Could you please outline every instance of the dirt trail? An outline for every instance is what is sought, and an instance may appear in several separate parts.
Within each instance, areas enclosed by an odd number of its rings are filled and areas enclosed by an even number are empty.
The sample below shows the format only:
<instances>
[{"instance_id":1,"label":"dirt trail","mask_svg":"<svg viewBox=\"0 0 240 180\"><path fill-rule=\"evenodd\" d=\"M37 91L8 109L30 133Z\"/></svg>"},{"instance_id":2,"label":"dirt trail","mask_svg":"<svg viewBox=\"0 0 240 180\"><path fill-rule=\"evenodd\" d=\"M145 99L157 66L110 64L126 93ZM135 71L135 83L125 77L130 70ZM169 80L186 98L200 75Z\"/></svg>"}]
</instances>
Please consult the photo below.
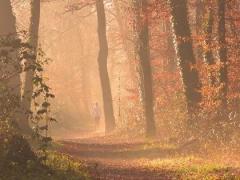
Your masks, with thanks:
<instances>
[{"instance_id":1,"label":"dirt trail","mask_svg":"<svg viewBox=\"0 0 240 180\"><path fill-rule=\"evenodd\" d=\"M160 144L157 142L143 142L145 141L140 139L124 140L117 140L111 137L107 138L99 135L92 137L88 136L84 136L84 138L63 140L59 141L63 144L60 149L61 152L71 155L73 157L85 162L84 163L89 171L91 176L95 179L118 180L160 180L185 179L176 170L167 168L150 168L146 166L146 162L151 162L149 161L159 159L163 160L180 156L183 157L187 154L192 154L189 152L184 152L180 149L177 149L170 146L156 146L152 144ZM229 168L228 170L224 169L212 172L223 176L222 173L235 173L234 169ZM203 157L204 162L206 158ZM236 172L239 174L240 171Z\"/></svg>"},{"instance_id":2,"label":"dirt trail","mask_svg":"<svg viewBox=\"0 0 240 180\"><path fill-rule=\"evenodd\" d=\"M148 180L160 179L158 180L178 179L174 172L167 170L152 170L145 167L141 164L141 161L150 160L148 159L164 158L169 155L173 155L175 150L170 148L163 149L154 147L145 149L144 147L150 145L142 140L135 139L134 142L127 141L122 140L117 142L113 140L109 139L105 139L102 137L90 137L86 138L86 135L84 138L76 139L62 140L61 142L63 145L60 150L61 152L69 154L74 157L84 161L90 173L94 179L103 179L116 180L120 179L133 180Z\"/></svg>"}]
</instances>

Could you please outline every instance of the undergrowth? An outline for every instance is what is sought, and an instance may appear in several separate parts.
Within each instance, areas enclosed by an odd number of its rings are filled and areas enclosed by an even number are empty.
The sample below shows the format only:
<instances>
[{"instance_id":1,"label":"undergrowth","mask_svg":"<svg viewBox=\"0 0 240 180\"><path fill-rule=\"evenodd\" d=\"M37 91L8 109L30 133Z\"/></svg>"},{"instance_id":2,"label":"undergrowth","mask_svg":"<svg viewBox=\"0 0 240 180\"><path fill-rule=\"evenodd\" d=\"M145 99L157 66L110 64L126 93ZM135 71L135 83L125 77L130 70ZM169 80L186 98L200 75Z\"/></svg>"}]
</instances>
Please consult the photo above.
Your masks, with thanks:
<instances>
[{"instance_id":1,"label":"undergrowth","mask_svg":"<svg viewBox=\"0 0 240 180\"><path fill-rule=\"evenodd\" d=\"M220 164L215 162L211 162L203 158L192 156L187 156L185 157L177 157L149 160L151 161L142 161L141 164L145 167L154 171L155 170L159 170L164 171L172 177L179 179L194 179L215 180L221 179L224 180L231 180L240 179L240 176L236 169L232 167L227 166L223 164Z\"/></svg>"},{"instance_id":2,"label":"undergrowth","mask_svg":"<svg viewBox=\"0 0 240 180\"><path fill-rule=\"evenodd\" d=\"M12 162L9 162L7 166L3 164L1 164L0 169L0 180L82 180L89 179L88 175L86 171L80 162L72 160L71 158L65 155L55 152L48 152L47 155L47 159L44 161L28 160L26 165L16 163Z\"/></svg>"}]
</instances>

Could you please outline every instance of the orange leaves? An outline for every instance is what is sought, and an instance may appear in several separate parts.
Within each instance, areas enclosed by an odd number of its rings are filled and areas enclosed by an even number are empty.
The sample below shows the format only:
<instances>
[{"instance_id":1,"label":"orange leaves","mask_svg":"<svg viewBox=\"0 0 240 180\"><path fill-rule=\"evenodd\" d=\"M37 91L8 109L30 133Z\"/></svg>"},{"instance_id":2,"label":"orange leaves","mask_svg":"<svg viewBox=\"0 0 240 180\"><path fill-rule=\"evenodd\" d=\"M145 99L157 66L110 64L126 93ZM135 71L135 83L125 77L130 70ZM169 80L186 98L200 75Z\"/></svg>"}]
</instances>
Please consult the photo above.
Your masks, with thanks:
<instances>
[{"instance_id":1,"label":"orange leaves","mask_svg":"<svg viewBox=\"0 0 240 180\"><path fill-rule=\"evenodd\" d=\"M203 99L200 105L201 105L202 108L206 111L206 110L210 112L214 110L218 107L219 107L220 103L219 98L218 100L219 94L221 87L209 86L211 85L206 85L202 87L201 91L203 98Z\"/></svg>"}]
</instances>

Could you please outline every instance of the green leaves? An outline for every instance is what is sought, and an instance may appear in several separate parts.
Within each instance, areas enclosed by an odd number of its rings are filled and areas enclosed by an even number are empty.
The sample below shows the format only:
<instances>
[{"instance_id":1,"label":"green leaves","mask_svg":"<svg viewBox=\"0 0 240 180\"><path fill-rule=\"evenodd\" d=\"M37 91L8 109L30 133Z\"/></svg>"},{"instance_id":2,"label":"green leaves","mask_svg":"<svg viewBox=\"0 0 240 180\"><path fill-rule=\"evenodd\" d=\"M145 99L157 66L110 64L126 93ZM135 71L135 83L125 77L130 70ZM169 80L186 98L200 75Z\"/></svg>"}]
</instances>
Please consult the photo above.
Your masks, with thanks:
<instances>
[{"instance_id":1,"label":"green leaves","mask_svg":"<svg viewBox=\"0 0 240 180\"><path fill-rule=\"evenodd\" d=\"M45 142L49 142L52 141L52 138L50 137L44 137L41 139Z\"/></svg>"},{"instance_id":2,"label":"green leaves","mask_svg":"<svg viewBox=\"0 0 240 180\"><path fill-rule=\"evenodd\" d=\"M46 96L50 98L55 98L55 95L50 93L46 94Z\"/></svg>"},{"instance_id":3,"label":"green leaves","mask_svg":"<svg viewBox=\"0 0 240 180\"><path fill-rule=\"evenodd\" d=\"M0 36L0 64L1 68L0 87L0 131L4 131L2 125L5 120L7 122L7 126L9 126L6 131L8 134L9 127L13 128L16 124L15 119L12 119L13 114L16 112L16 109L27 115L26 117L30 119L33 125L33 130L34 132L32 138L38 139L39 150L45 153L52 139L47 135L51 122L56 122L57 120L50 116L51 109L51 105L50 100L55 97L51 90L51 89L45 81L47 79L43 76L44 66L51 60L48 58L46 58L45 53L40 49L42 48L37 49L33 47L28 43L22 41L22 40L10 35L5 37ZM21 76L21 73L26 73L26 77L25 81L27 81L29 89L26 90L27 93L23 93L22 99L18 94L16 95L11 92L13 91L7 84L10 79L16 76ZM33 100L29 102L34 106L31 111L25 107L25 100ZM21 106L22 103L24 106ZM27 95L31 95L30 97Z\"/></svg>"},{"instance_id":4,"label":"green leaves","mask_svg":"<svg viewBox=\"0 0 240 180\"><path fill-rule=\"evenodd\" d=\"M57 120L56 119L51 117L49 120L52 122L57 122Z\"/></svg>"},{"instance_id":5,"label":"green leaves","mask_svg":"<svg viewBox=\"0 0 240 180\"><path fill-rule=\"evenodd\" d=\"M42 83L43 79L40 77L37 76L33 78L33 82L35 85L39 85L37 84Z\"/></svg>"},{"instance_id":6,"label":"green leaves","mask_svg":"<svg viewBox=\"0 0 240 180\"><path fill-rule=\"evenodd\" d=\"M41 109L37 111L37 114L40 115L46 113L47 113L47 109Z\"/></svg>"},{"instance_id":7,"label":"green leaves","mask_svg":"<svg viewBox=\"0 0 240 180\"><path fill-rule=\"evenodd\" d=\"M46 102L43 102L42 105L42 107L47 108L50 106L50 103Z\"/></svg>"}]
</instances>

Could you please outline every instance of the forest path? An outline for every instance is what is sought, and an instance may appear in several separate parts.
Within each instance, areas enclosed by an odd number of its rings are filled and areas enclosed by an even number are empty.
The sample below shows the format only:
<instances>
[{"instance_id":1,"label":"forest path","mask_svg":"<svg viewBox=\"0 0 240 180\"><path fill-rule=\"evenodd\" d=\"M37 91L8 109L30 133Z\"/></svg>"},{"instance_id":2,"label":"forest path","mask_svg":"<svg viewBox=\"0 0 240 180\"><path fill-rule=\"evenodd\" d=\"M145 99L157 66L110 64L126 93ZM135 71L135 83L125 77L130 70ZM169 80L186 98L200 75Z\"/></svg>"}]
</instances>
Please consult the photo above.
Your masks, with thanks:
<instances>
[{"instance_id":1,"label":"forest path","mask_svg":"<svg viewBox=\"0 0 240 180\"><path fill-rule=\"evenodd\" d=\"M158 142L151 142L133 138L131 141L111 139L112 138L103 138L102 136L96 137L85 137L85 138L65 140L60 141L62 145L59 151L71 155L72 157L83 161L93 179L120 180L152 180L156 179L160 180L177 179L185 179L185 177L192 179L205 179L208 175L216 177L220 177L231 174L240 174L239 168L220 166L216 166L212 164L205 163L206 157L198 158L192 158L193 154L185 150L177 149L176 147L168 145L162 145ZM196 165L197 169L194 169ZM201 177L203 173L204 177Z\"/></svg>"}]
</instances>

